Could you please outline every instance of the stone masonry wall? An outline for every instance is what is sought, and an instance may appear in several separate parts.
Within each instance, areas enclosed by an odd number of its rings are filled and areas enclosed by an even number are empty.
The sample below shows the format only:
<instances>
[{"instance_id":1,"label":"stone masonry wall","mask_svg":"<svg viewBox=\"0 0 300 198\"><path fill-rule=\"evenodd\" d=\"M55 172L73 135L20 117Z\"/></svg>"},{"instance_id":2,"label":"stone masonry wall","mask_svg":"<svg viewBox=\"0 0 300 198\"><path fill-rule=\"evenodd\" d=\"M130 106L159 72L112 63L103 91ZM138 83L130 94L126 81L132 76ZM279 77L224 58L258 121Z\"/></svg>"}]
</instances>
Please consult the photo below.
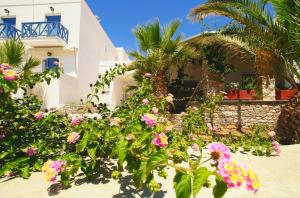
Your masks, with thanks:
<instances>
[{"instance_id":1,"label":"stone masonry wall","mask_svg":"<svg viewBox=\"0 0 300 198\"><path fill-rule=\"evenodd\" d=\"M206 121L212 123L214 127L221 128L224 130L230 131L235 130L246 132L250 130L251 126L257 124L267 124L271 129L275 129L277 124L278 118L280 114L282 109L287 103L287 101L262 101L254 100L252 101L223 101L216 111L210 116L207 112L206 117ZM197 106L197 103L192 104L192 103L188 106Z\"/></svg>"}]
</instances>

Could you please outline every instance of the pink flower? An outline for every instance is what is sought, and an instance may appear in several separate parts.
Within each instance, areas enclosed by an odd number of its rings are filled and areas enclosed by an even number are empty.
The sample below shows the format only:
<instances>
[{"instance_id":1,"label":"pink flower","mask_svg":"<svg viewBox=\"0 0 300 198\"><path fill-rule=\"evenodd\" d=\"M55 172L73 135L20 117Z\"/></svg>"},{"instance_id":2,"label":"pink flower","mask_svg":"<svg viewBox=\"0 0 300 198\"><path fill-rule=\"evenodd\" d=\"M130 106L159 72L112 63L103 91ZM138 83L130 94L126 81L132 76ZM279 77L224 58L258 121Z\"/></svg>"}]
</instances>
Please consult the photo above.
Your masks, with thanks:
<instances>
[{"instance_id":1,"label":"pink flower","mask_svg":"<svg viewBox=\"0 0 300 198\"><path fill-rule=\"evenodd\" d=\"M40 120L44 117L45 113L43 112L38 112L34 115L36 120Z\"/></svg>"},{"instance_id":2,"label":"pink flower","mask_svg":"<svg viewBox=\"0 0 300 198\"><path fill-rule=\"evenodd\" d=\"M159 134L154 138L156 139L153 139L151 143L154 145L158 146L162 148L162 147L166 147L168 144L168 138L163 132Z\"/></svg>"},{"instance_id":3,"label":"pink flower","mask_svg":"<svg viewBox=\"0 0 300 198\"><path fill-rule=\"evenodd\" d=\"M152 127L152 126L156 125L157 117L153 114L148 113L146 114L143 116L142 116L141 120L145 122L146 123L148 127Z\"/></svg>"},{"instance_id":4,"label":"pink flower","mask_svg":"<svg viewBox=\"0 0 300 198\"><path fill-rule=\"evenodd\" d=\"M60 172L65 170L66 162L61 160L56 160L58 161L54 161L50 166L50 168L52 168L56 174Z\"/></svg>"},{"instance_id":5,"label":"pink flower","mask_svg":"<svg viewBox=\"0 0 300 198\"><path fill-rule=\"evenodd\" d=\"M78 115L80 116L73 116L71 119L71 125L74 126L78 125L84 118L83 115Z\"/></svg>"},{"instance_id":6,"label":"pink flower","mask_svg":"<svg viewBox=\"0 0 300 198\"><path fill-rule=\"evenodd\" d=\"M44 164L42 168L42 173L43 171L46 180L52 183L56 182L58 174L66 170L66 164L68 164L64 161L60 160L55 161L49 160Z\"/></svg>"},{"instance_id":7,"label":"pink flower","mask_svg":"<svg viewBox=\"0 0 300 198\"><path fill-rule=\"evenodd\" d=\"M143 105L145 105L149 104L149 100L147 99L143 99L142 101Z\"/></svg>"},{"instance_id":8,"label":"pink flower","mask_svg":"<svg viewBox=\"0 0 300 198\"><path fill-rule=\"evenodd\" d=\"M159 110L157 107L152 107L151 112L154 114L158 114Z\"/></svg>"},{"instance_id":9,"label":"pink flower","mask_svg":"<svg viewBox=\"0 0 300 198\"><path fill-rule=\"evenodd\" d=\"M143 75L147 78L151 78L152 76L152 74L150 73L146 73Z\"/></svg>"},{"instance_id":10,"label":"pink flower","mask_svg":"<svg viewBox=\"0 0 300 198\"><path fill-rule=\"evenodd\" d=\"M37 153L38 149L39 148L33 147L29 147L26 152L26 154L30 157Z\"/></svg>"},{"instance_id":11,"label":"pink flower","mask_svg":"<svg viewBox=\"0 0 300 198\"><path fill-rule=\"evenodd\" d=\"M71 132L67 138L67 142L70 144L74 144L79 140L80 136L77 132L72 132L72 134Z\"/></svg>"},{"instance_id":12,"label":"pink flower","mask_svg":"<svg viewBox=\"0 0 300 198\"><path fill-rule=\"evenodd\" d=\"M0 66L0 70L1 72L8 69L12 69L11 68L9 65L10 64L4 63L3 62Z\"/></svg>"},{"instance_id":13,"label":"pink flower","mask_svg":"<svg viewBox=\"0 0 300 198\"><path fill-rule=\"evenodd\" d=\"M194 144L193 143L192 148L194 152L198 152L199 151L199 147L198 144Z\"/></svg>"},{"instance_id":14,"label":"pink flower","mask_svg":"<svg viewBox=\"0 0 300 198\"><path fill-rule=\"evenodd\" d=\"M10 81L12 81L16 79L17 78L16 73L14 70L8 69L7 70L3 70L2 72L4 76L5 80Z\"/></svg>"},{"instance_id":15,"label":"pink flower","mask_svg":"<svg viewBox=\"0 0 300 198\"><path fill-rule=\"evenodd\" d=\"M128 135L124 138L129 141L133 139L135 137L131 134Z\"/></svg>"},{"instance_id":16,"label":"pink flower","mask_svg":"<svg viewBox=\"0 0 300 198\"><path fill-rule=\"evenodd\" d=\"M121 121L120 118L116 117L115 118L111 118L109 119L111 127L112 126L119 126Z\"/></svg>"},{"instance_id":17,"label":"pink flower","mask_svg":"<svg viewBox=\"0 0 300 198\"><path fill-rule=\"evenodd\" d=\"M4 134L0 134L0 141L4 139L6 136Z\"/></svg>"},{"instance_id":18,"label":"pink flower","mask_svg":"<svg viewBox=\"0 0 300 198\"><path fill-rule=\"evenodd\" d=\"M210 152L212 158L215 162L219 162L220 164L221 160L223 162L230 161L231 158L230 149L222 143L218 142L214 142L208 145L208 149Z\"/></svg>"},{"instance_id":19,"label":"pink flower","mask_svg":"<svg viewBox=\"0 0 300 198\"><path fill-rule=\"evenodd\" d=\"M5 172L4 176L7 178L9 178L13 176L13 173L10 171L6 171L8 172Z\"/></svg>"},{"instance_id":20,"label":"pink flower","mask_svg":"<svg viewBox=\"0 0 300 198\"><path fill-rule=\"evenodd\" d=\"M281 152L280 145L276 140L272 140L272 145L273 149L276 153L278 156Z\"/></svg>"}]
</instances>

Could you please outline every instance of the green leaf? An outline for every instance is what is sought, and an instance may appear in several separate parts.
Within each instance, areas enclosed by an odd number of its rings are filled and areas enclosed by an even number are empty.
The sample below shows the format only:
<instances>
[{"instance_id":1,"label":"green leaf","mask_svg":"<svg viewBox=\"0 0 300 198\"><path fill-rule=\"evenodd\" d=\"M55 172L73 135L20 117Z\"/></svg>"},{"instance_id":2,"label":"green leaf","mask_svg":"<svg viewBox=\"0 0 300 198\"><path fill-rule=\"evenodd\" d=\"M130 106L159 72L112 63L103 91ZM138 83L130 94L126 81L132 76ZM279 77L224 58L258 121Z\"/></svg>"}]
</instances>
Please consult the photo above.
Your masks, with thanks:
<instances>
[{"instance_id":1,"label":"green leaf","mask_svg":"<svg viewBox=\"0 0 300 198\"><path fill-rule=\"evenodd\" d=\"M201 189L203 185L207 182L207 180L211 173L210 172L206 167L201 167L197 169L194 176L192 191L193 189L193 196L196 197L196 196Z\"/></svg>"},{"instance_id":2,"label":"green leaf","mask_svg":"<svg viewBox=\"0 0 300 198\"><path fill-rule=\"evenodd\" d=\"M174 188L176 193L176 197L179 198L190 198L191 194L191 184L192 176L186 173L178 172L177 173L174 178L173 183L174 181Z\"/></svg>"},{"instance_id":3,"label":"green leaf","mask_svg":"<svg viewBox=\"0 0 300 198\"><path fill-rule=\"evenodd\" d=\"M146 171L147 165L147 161L142 161L139 168L135 173L134 171L133 177L134 183L137 188L141 188L143 185L144 181L145 181L147 176Z\"/></svg>"},{"instance_id":4,"label":"green leaf","mask_svg":"<svg viewBox=\"0 0 300 198\"><path fill-rule=\"evenodd\" d=\"M30 176L30 166L29 165L21 169L21 175L23 179L28 179Z\"/></svg>"},{"instance_id":5,"label":"green leaf","mask_svg":"<svg viewBox=\"0 0 300 198\"><path fill-rule=\"evenodd\" d=\"M76 151L79 152L83 152L87 145L89 138L89 134L90 133L86 132L83 137L79 144L76 146Z\"/></svg>"},{"instance_id":6,"label":"green leaf","mask_svg":"<svg viewBox=\"0 0 300 198\"><path fill-rule=\"evenodd\" d=\"M163 165L167 164L168 160L168 156L166 152L162 150L163 151L159 151L151 155L149 159L148 158L147 171L147 175L156 168Z\"/></svg>"},{"instance_id":7,"label":"green leaf","mask_svg":"<svg viewBox=\"0 0 300 198\"><path fill-rule=\"evenodd\" d=\"M99 147L95 146L97 147L89 148L87 150L89 157L91 157L92 160L95 160L96 159L96 155L97 149Z\"/></svg>"},{"instance_id":8,"label":"green leaf","mask_svg":"<svg viewBox=\"0 0 300 198\"><path fill-rule=\"evenodd\" d=\"M122 169L122 166L126 157L127 152L127 148L128 142L122 138L117 144L118 160L118 168L121 169Z\"/></svg>"},{"instance_id":9,"label":"green leaf","mask_svg":"<svg viewBox=\"0 0 300 198\"><path fill-rule=\"evenodd\" d=\"M217 178L216 176L216 184L213 189L213 192L214 198L222 198L226 192L228 187L227 186L227 185L223 180L222 178L218 176Z\"/></svg>"},{"instance_id":10,"label":"green leaf","mask_svg":"<svg viewBox=\"0 0 300 198\"><path fill-rule=\"evenodd\" d=\"M6 157L9 153L8 152L4 152L0 154L0 160Z\"/></svg>"}]
</instances>

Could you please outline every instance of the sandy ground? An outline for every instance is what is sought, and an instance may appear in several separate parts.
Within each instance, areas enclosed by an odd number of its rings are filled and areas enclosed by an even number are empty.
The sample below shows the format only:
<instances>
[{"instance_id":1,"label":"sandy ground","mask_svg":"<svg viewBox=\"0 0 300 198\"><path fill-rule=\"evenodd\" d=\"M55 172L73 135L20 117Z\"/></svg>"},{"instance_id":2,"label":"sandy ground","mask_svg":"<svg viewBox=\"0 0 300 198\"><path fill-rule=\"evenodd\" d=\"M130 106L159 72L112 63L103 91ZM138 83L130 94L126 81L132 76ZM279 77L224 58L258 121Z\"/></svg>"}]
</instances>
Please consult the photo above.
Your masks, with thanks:
<instances>
[{"instance_id":1,"label":"sandy ground","mask_svg":"<svg viewBox=\"0 0 300 198\"><path fill-rule=\"evenodd\" d=\"M34 173L29 180L24 180L20 178L14 178L9 180L5 179L0 179L0 198L40 198L52 196L56 198L79 198L83 197L88 198L118 198L125 197L123 198L140 197L171 198L175 197L172 180L174 173L170 168L169 172L169 176L167 180L159 180L162 184L162 191L153 195L152 195L146 190L138 192L135 191L132 185L132 181L129 175L124 177L118 181L113 180L108 176L110 175L109 170L104 171L104 178L102 175L91 183L87 183L85 178L79 176L73 184L72 187L66 190L62 190L59 185L55 184L51 186L44 179L42 173ZM282 146L282 153L280 157L276 156L270 157L259 157L248 154L237 153L233 154L234 158L240 162L251 165L258 175L261 181L261 189L255 194L248 192L243 188L230 190L226 193L225 198L246 198L250 197L265 198L296 198L300 197L300 145L293 145L289 146ZM201 197L208 198L212 197L211 193L209 189L203 189L197 197Z\"/></svg>"}]
</instances>

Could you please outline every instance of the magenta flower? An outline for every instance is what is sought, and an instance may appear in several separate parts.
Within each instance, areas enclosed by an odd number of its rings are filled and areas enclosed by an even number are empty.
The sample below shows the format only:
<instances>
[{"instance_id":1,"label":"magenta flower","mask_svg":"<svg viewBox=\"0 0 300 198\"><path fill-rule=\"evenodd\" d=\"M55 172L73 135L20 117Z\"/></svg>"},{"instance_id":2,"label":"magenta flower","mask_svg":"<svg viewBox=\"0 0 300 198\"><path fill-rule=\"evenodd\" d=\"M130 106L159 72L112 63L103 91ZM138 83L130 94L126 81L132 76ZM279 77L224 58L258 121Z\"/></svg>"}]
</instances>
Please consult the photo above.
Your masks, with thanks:
<instances>
[{"instance_id":1,"label":"magenta flower","mask_svg":"<svg viewBox=\"0 0 300 198\"><path fill-rule=\"evenodd\" d=\"M10 64L4 63L3 62L0 66L0 70L1 72L8 69L12 69L11 68L9 65Z\"/></svg>"},{"instance_id":2,"label":"magenta flower","mask_svg":"<svg viewBox=\"0 0 300 198\"><path fill-rule=\"evenodd\" d=\"M149 104L149 100L147 99L143 99L142 101L143 105L145 105Z\"/></svg>"},{"instance_id":3,"label":"magenta flower","mask_svg":"<svg viewBox=\"0 0 300 198\"><path fill-rule=\"evenodd\" d=\"M38 150L38 148L34 147L29 147L26 152L26 154L30 157L36 154Z\"/></svg>"},{"instance_id":4,"label":"magenta flower","mask_svg":"<svg viewBox=\"0 0 300 198\"><path fill-rule=\"evenodd\" d=\"M17 77L16 72L14 70L8 69L7 70L3 70L2 72L4 76L5 80L10 81L12 81L16 79Z\"/></svg>"},{"instance_id":5,"label":"magenta flower","mask_svg":"<svg viewBox=\"0 0 300 198\"><path fill-rule=\"evenodd\" d=\"M45 113L43 112L38 112L34 115L36 120L40 120L44 117Z\"/></svg>"},{"instance_id":6,"label":"magenta flower","mask_svg":"<svg viewBox=\"0 0 300 198\"><path fill-rule=\"evenodd\" d=\"M151 127L155 125L157 120L157 117L153 114L148 113L146 114L143 116L142 116L141 120L145 122L149 128L150 127Z\"/></svg>"},{"instance_id":7,"label":"magenta flower","mask_svg":"<svg viewBox=\"0 0 300 198\"><path fill-rule=\"evenodd\" d=\"M83 121L84 118L83 115L78 115L80 116L73 116L71 119L71 125L74 126L78 125L81 121Z\"/></svg>"},{"instance_id":8,"label":"magenta flower","mask_svg":"<svg viewBox=\"0 0 300 198\"><path fill-rule=\"evenodd\" d=\"M77 132L72 132L72 134L71 132L67 138L67 142L70 144L74 144L79 140L80 136Z\"/></svg>"},{"instance_id":9,"label":"magenta flower","mask_svg":"<svg viewBox=\"0 0 300 198\"><path fill-rule=\"evenodd\" d=\"M156 135L155 139L153 139L151 143L154 145L158 146L162 148L162 147L166 147L168 144L168 138L163 132L161 133L157 135Z\"/></svg>"},{"instance_id":10,"label":"magenta flower","mask_svg":"<svg viewBox=\"0 0 300 198\"><path fill-rule=\"evenodd\" d=\"M212 158L215 162L219 162L220 164L221 160L223 162L230 161L231 158L230 149L222 143L218 142L214 142L208 145L208 149L210 152Z\"/></svg>"}]
</instances>

